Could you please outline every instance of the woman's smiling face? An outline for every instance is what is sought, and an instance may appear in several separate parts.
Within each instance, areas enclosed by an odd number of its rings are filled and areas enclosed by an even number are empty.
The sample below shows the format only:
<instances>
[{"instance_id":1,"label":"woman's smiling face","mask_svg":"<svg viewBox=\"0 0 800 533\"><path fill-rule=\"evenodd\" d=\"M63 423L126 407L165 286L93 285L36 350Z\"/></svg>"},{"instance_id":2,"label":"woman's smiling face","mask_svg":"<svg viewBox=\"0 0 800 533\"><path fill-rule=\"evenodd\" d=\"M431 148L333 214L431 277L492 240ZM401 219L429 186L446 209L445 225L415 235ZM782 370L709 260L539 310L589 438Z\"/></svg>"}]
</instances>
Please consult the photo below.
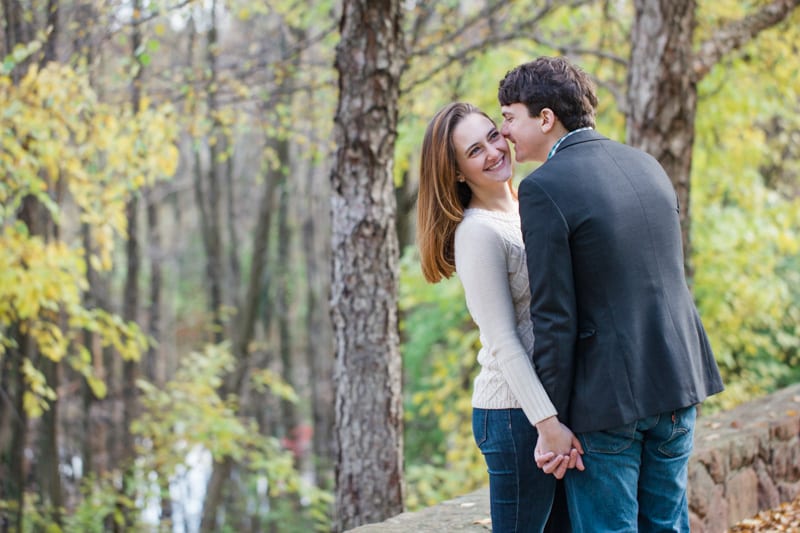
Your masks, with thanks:
<instances>
[{"instance_id":1,"label":"woman's smiling face","mask_svg":"<svg viewBox=\"0 0 800 533\"><path fill-rule=\"evenodd\" d=\"M453 144L456 154L456 158L460 174L470 187L481 187L489 184L504 183L512 176L512 164L510 160L510 151L508 143L491 120L479 113L471 113L462 120L455 128L453 132Z\"/></svg>"}]
</instances>

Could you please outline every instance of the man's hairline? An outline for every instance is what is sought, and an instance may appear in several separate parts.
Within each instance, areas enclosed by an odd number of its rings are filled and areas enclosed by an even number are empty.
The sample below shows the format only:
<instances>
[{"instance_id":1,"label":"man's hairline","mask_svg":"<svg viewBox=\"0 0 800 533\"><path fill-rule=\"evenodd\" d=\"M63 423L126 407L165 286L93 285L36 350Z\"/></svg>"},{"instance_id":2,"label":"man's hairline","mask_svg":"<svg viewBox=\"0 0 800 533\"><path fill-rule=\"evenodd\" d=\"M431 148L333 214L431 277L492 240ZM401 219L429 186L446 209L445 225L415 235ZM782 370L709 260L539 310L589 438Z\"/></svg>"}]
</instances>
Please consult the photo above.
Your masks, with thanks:
<instances>
[{"instance_id":1,"label":"man's hairline","mask_svg":"<svg viewBox=\"0 0 800 533\"><path fill-rule=\"evenodd\" d=\"M501 115L506 119L506 113L502 111L502 107L508 107L512 105L519 104L523 106L526 111L526 115L530 118L535 118L541 115L541 110L539 115L532 115L529 106L525 102L517 101L512 103L504 104L501 103ZM553 110L547 106L546 106L541 109L544 110L545 108ZM555 112L553 111L553 112L555 116Z\"/></svg>"}]
</instances>

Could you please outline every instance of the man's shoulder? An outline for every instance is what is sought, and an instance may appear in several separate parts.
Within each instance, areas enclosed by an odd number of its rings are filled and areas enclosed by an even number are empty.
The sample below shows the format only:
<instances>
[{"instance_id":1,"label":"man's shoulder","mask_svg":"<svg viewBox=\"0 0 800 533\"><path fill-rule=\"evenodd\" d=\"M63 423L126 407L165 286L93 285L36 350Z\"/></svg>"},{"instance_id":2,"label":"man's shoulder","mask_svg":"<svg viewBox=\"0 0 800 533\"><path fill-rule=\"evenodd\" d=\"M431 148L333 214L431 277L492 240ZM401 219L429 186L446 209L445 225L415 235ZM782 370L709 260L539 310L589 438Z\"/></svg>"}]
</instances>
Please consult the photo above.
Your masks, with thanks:
<instances>
[{"instance_id":1,"label":"man's shoulder","mask_svg":"<svg viewBox=\"0 0 800 533\"><path fill-rule=\"evenodd\" d=\"M601 171L605 165L618 158L622 158L628 161L645 161L654 162L655 158L640 148L603 136L594 132L587 132L594 135L586 135L573 144L567 146L544 164L533 171L529 176L538 181L557 180L574 172L581 174L588 171Z\"/></svg>"},{"instance_id":2,"label":"man's shoulder","mask_svg":"<svg viewBox=\"0 0 800 533\"><path fill-rule=\"evenodd\" d=\"M567 167L560 165L554 165L549 161L530 172L525 178L520 181L518 188L518 194L522 196L539 195L543 194L549 196L548 191L555 187L563 186L564 176L568 172Z\"/></svg>"},{"instance_id":3,"label":"man's shoulder","mask_svg":"<svg viewBox=\"0 0 800 533\"><path fill-rule=\"evenodd\" d=\"M599 142L593 143L599 148L613 154L625 154L629 157L655 160L652 155L640 148L620 141L605 137L595 139Z\"/></svg>"},{"instance_id":4,"label":"man's shoulder","mask_svg":"<svg viewBox=\"0 0 800 533\"><path fill-rule=\"evenodd\" d=\"M524 190L528 190L532 188L539 188L541 180L546 178L549 174L549 172L543 170L544 165L542 165L532 171L519 182L518 188L518 192L522 192Z\"/></svg>"}]
</instances>

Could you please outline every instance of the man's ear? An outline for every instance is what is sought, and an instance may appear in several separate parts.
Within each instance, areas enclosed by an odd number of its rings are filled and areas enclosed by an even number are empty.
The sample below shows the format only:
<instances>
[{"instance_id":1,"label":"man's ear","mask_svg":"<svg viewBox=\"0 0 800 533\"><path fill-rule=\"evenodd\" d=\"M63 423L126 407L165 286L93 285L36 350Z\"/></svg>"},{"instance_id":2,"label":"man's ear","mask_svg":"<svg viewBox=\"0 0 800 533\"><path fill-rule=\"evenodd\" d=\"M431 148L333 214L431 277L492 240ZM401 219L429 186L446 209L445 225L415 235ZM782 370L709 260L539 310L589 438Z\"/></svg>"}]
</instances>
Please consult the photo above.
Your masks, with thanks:
<instances>
[{"instance_id":1,"label":"man's ear","mask_svg":"<svg viewBox=\"0 0 800 533\"><path fill-rule=\"evenodd\" d=\"M541 124L541 128L543 133L548 133L552 130L555 125L557 118L553 111L549 108L545 107L540 112L540 117L542 120Z\"/></svg>"}]
</instances>

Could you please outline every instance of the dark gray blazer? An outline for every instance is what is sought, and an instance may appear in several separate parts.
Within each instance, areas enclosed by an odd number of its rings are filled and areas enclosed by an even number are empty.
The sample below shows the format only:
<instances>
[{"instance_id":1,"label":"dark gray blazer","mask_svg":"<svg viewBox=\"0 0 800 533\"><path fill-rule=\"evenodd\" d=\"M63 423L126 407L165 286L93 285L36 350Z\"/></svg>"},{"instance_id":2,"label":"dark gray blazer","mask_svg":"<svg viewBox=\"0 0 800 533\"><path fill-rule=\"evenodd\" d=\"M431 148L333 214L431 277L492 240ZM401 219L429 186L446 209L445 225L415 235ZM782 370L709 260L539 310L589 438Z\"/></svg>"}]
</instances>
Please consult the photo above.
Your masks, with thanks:
<instances>
[{"instance_id":1,"label":"dark gray blazer","mask_svg":"<svg viewBox=\"0 0 800 533\"><path fill-rule=\"evenodd\" d=\"M606 138L589 129L566 138L553 156L520 183L519 202L531 290L531 314L535 336L533 359L536 371L558 411L560 420L576 432L610 429L652 415L692 405L724 389L707 337L685 280L678 204L674 189L658 161L644 152Z\"/></svg>"}]
</instances>

